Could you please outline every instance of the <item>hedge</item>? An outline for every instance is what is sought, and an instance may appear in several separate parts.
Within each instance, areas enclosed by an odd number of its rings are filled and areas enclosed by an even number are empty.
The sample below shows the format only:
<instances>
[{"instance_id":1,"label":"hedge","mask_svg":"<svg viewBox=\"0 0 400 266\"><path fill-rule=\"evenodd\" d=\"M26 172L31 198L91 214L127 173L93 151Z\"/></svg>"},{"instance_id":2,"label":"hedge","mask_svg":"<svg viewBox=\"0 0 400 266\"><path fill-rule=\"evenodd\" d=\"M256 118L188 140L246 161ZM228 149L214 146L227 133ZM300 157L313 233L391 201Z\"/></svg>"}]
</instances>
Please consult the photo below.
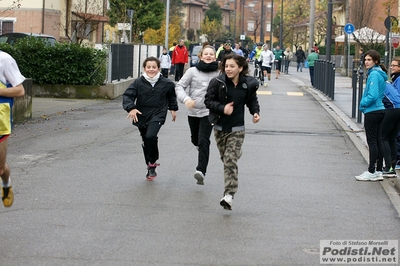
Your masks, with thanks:
<instances>
[{"instance_id":1,"label":"hedge","mask_svg":"<svg viewBox=\"0 0 400 266\"><path fill-rule=\"evenodd\" d=\"M32 78L34 84L53 84L76 85L103 85L106 79L106 63L107 55L106 51L82 46L76 44L58 43L54 46L50 46L41 39L30 36L17 41L13 46L6 44L0 44L0 49L10 54L16 61L22 74L28 78Z\"/></svg>"}]
</instances>

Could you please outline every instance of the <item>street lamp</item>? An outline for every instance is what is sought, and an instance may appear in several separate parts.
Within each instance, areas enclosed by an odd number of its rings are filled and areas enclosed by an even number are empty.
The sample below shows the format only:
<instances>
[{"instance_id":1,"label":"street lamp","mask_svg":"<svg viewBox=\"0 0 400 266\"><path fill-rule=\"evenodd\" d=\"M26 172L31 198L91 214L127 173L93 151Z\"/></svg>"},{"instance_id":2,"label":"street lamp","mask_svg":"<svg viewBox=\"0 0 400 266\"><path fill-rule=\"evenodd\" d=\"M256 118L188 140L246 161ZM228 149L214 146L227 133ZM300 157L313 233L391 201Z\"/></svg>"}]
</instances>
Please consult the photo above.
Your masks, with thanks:
<instances>
[{"instance_id":1,"label":"street lamp","mask_svg":"<svg viewBox=\"0 0 400 266\"><path fill-rule=\"evenodd\" d=\"M236 17L237 13L236 15L237 5L237 0L231 0L228 2L233 3L234 3L234 12L233 10L234 18L234 28L233 39L236 40L236 23L237 25ZM230 9L230 4L229 7Z\"/></svg>"},{"instance_id":2,"label":"street lamp","mask_svg":"<svg viewBox=\"0 0 400 266\"><path fill-rule=\"evenodd\" d=\"M134 14L134 10L132 9L127 9L127 14L130 19L130 36L129 40L131 44L132 42L132 19Z\"/></svg>"},{"instance_id":3,"label":"street lamp","mask_svg":"<svg viewBox=\"0 0 400 266\"><path fill-rule=\"evenodd\" d=\"M279 43L282 50L283 46L283 0L281 0L281 9L280 24L280 34L279 34L280 39Z\"/></svg>"},{"instance_id":4,"label":"street lamp","mask_svg":"<svg viewBox=\"0 0 400 266\"><path fill-rule=\"evenodd\" d=\"M244 35L244 14L245 0L241 0L241 12L242 10L241 19L241 23L242 35Z\"/></svg>"},{"instance_id":5,"label":"street lamp","mask_svg":"<svg viewBox=\"0 0 400 266\"><path fill-rule=\"evenodd\" d=\"M264 43L264 0L262 0L261 3L261 20L260 25L261 23L260 28L260 42Z\"/></svg>"},{"instance_id":6,"label":"street lamp","mask_svg":"<svg viewBox=\"0 0 400 266\"><path fill-rule=\"evenodd\" d=\"M270 46L272 50L273 47L273 18L274 10L273 6L274 2L273 0L271 2L271 18L270 33Z\"/></svg>"}]
</instances>

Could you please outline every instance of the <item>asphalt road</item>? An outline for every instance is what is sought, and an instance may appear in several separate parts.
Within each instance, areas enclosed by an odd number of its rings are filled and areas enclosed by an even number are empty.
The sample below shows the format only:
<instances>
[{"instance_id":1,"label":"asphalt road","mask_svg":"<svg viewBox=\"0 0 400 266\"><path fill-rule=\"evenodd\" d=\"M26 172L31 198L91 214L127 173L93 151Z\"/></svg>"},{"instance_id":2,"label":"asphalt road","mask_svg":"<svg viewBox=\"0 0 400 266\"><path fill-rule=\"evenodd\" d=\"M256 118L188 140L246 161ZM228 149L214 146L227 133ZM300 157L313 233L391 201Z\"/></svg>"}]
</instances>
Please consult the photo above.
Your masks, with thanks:
<instances>
[{"instance_id":1,"label":"asphalt road","mask_svg":"<svg viewBox=\"0 0 400 266\"><path fill-rule=\"evenodd\" d=\"M267 88L260 89L261 121L253 125L250 115L246 116L246 133L242 157L239 161L239 190L234 199L232 212L225 210L218 204L223 192L223 168L212 136L210 162L204 186L197 185L193 175L196 164L196 149L192 146L184 106L180 105L177 121L172 123L170 115L159 135L160 157L157 177L152 183L145 180L146 168L141 150L139 133L126 119L126 113L122 108L120 98L86 107L48 115L17 126L9 142L8 160L12 171L11 176L15 192L15 204L10 208L0 208L0 265L251 265L319 265L319 240L357 239L400 239L400 221L396 211L379 183L357 182L353 177L366 169L367 163L345 132L298 80L282 75L280 79L273 79Z\"/></svg>"}]
</instances>

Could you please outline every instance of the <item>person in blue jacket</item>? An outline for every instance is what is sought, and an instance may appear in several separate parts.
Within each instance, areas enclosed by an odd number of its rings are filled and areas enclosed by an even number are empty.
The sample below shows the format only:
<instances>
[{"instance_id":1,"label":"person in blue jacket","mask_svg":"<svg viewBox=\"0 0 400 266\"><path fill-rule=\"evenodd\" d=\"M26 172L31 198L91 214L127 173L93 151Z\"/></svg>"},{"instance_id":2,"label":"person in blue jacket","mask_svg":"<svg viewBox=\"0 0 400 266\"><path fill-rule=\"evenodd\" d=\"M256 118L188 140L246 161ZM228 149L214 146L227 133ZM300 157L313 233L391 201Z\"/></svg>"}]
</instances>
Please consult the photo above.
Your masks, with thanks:
<instances>
[{"instance_id":1,"label":"person in blue jacket","mask_svg":"<svg viewBox=\"0 0 400 266\"><path fill-rule=\"evenodd\" d=\"M379 181L383 180L383 175L382 171L383 165L383 149L381 132L382 130L382 124L385 114L385 108L382 101L385 94L387 75L387 71L384 65L380 64L380 56L378 52L374 50L370 50L365 53L364 62L365 66L367 69L367 80L363 95L361 99L359 108L364 114L364 127L366 135L368 147L369 147L369 162L368 171L366 171L360 175L355 177L358 181Z\"/></svg>"},{"instance_id":2,"label":"person in blue jacket","mask_svg":"<svg viewBox=\"0 0 400 266\"><path fill-rule=\"evenodd\" d=\"M397 161L397 143L396 138L400 129L400 79L397 78L400 76L400 57L395 57L392 61L390 66L391 72L391 77L392 83L387 82L386 86L385 95L383 101L386 111L384 119L382 125L382 135L383 149L385 162L385 166L383 170L383 177L396 177L395 170L396 165Z\"/></svg>"}]
</instances>

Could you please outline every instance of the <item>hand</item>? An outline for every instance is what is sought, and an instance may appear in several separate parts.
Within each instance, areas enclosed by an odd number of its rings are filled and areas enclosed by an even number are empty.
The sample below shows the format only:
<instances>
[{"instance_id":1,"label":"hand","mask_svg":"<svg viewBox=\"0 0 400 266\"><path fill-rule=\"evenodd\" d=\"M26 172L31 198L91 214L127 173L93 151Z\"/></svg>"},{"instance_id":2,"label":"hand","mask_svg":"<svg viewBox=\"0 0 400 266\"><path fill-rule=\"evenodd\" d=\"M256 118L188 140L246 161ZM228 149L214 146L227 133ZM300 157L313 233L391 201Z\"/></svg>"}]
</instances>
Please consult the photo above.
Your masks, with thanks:
<instances>
[{"instance_id":1,"label":"hand","mask_svg":"<svg viewBox=\"0 0 400 266\"><path fill-rule=\"evenodd\" d=\"M139 110L135 109L131 110L128 114L128 115L126 119L128 119L129 118L131 122L133 121L134 123L138 122L138 120L137 115L140 114L140 115L142 114Z\"/></svg>"},{"instance_id":2,"label":"hand","mask_svg":"<svg viewBox=\"0 0 400 266\"><path fill-rule=\"evenodd\" d=\"M177 114L176 116L176 111L171 110L170 112L171 112L172 117L172 121L175 122L176 118Z\"/></svg>"},{"instance_id":3,"label":"hand","mask_svg":"<svg viewBox=\"0 0 400 266\"><path fill-rule=\"evenodd\" d=\"M229 115L231 115L233 112L233 104L235 103L231 102L227 104L226 104L224 108L224 114Z\"/></svg>"},{"instance_id":4,"label":"hand","mask_svg":"<svg viewBox=\"0 0 400 266\"><path fill-rule=\"evenodd\" d=\"M255 123L259 122L260 118L259 114L255 113L253 116L253 123Z\"/></svg>"},{"instance_id":5,"label":"hand","mask_svg":"<svg viewBox=\"0 0 400 266\"><path fill-rule=\"evenodd\" d=\"M192 109L196 106L195 105L196 102L190 98L189 99L185 101L185 105L188 109Z\"/></svg>"}]
</instances>

